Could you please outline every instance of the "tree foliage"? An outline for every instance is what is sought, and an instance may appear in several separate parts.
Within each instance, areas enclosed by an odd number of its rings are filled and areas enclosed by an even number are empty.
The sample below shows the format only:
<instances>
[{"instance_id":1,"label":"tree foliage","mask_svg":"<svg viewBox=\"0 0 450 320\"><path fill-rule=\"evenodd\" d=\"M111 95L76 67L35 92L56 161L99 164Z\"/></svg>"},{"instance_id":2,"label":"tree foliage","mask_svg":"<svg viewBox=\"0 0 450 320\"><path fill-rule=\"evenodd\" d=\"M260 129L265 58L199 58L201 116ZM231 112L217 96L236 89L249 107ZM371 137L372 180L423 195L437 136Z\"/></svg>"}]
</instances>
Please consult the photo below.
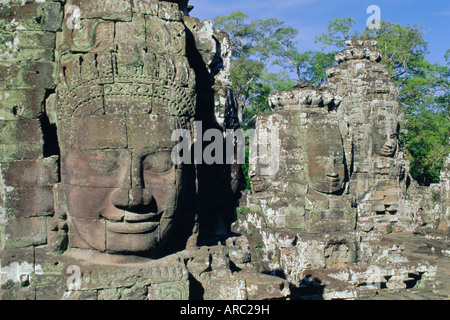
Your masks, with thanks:
<instances>
[{"instance_id":1,"label":"tree foliage","mask_svg":"<svg viewBox=\"0 0 450 320\"><path fill-rule=\"evenodd\" d=\"M338 18L329 21L329 24L327 28L328 32L325 32L320 35L315 37L315 42L318 43L319 42L323 44L323 49L330 47L338 50L342 50L346 48L345 40L354 39L359 37L359 32L352 32L352 28L355 24L355 20L350 17L345 17L343 18Z\"/></svg>"},{"instance_id":2,"label":"tree foliage","mask_svg":"<svg viewBox=\"0 0 450 320\"><path fill-rule=\"evenodd\" d=\"M406 145L408 156L411 162L411 176L422 185L427 185L439 182L440 178L440 172L446 155L450 153L449 141L450 125L450 116L444 112L435 112L426 109L416 115L408 118L408 137Z\"/></svg>"},{"instance_id":3,"label":"tree foliage","mask_svg":"<svg viewBox=\"0 0 450 320\"><path fill-rule=\"evenodd\" d=\"M239 105L245 111L250 102L250 98L254 95L261 95L262 93L258 91L264 85L258 85L258 83L266 72L266 69L270 62L279 54L283 47L289 44L297 35L298 31L290 27L285 26L285 23L275 18L265 19L257 19L249 21L248 15L240 11L236 11L228 16L217 16L214 20L214 26L229 33L232 50L232 55L231 78L233 82L233 87Z\"/></svg>"},{"instance_id":4,"label":"tree foliage","mask_svg":"<svg viewBox=\"0 0 450 320\"><path fill-rule=\"evenodd\" d=\"M268 98L270 94L277 91L288 90L293 88L296 84L296 82L290 79L288 73L282 71L278 73L273 73L269 72L262 75L259 81L254 84L255 87L253 91L254 93L249 100L249 104L243 112L243 117L244 121L242 126L244 130L256 127L255 126L257 115L266 113L272 111L268 103Z\"/></svg>"},{"instance_id":5,"label":"tree foliage","mask_svg":"<svg viewBox=\"0 0 450 320\"><path fill-rule=\"evenodd\" d=\"M217 16L214 20L214 26L229 34L232 48L232 56L231 77L235 94L238 103L242 110L244 126L248 128L254 126L254 118L256 114L270 111L267 100L269 94L284 87L291 88L297 83L306 81L319 85L326 81L326 68L334 63L334 56L336 52L326 53L316 51L298 52L296 39L299 31L274 18L249 20L249 16L245 12L237 11L227 16ZM295 80L290 78L289 74L284 72L276 73L271 73L266 70L271 65L277 65L286 70L297 75Z\"/></svg>"}]
</instances>

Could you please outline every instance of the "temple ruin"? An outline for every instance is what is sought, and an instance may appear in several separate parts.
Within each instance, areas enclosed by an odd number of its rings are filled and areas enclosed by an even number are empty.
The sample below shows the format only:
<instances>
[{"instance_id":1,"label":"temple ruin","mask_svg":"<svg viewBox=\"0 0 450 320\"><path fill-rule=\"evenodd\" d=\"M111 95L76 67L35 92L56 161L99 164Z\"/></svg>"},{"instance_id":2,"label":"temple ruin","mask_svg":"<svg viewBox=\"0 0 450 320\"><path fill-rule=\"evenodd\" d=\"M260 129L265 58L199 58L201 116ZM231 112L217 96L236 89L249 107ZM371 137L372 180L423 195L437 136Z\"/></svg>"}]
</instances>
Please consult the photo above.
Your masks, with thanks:
<instances>
[{"instance_id":1,"label":"temple ruin","mask_svg":"<svg viewBox=\"0 0 450 320\"><path fill-rule=\"evenodd\" d=\"M0 3L0 209L0 299L39 300L51 299L136 300L357 299L374 297L385 292L406 292L410 289L423 290L437 297L449 298L448 283L440 275L441 268L449 262L450 154L445 161L440 183L422 188L409 176L409 164L397 139L404 120L397 93L373 41L347 41L347 49L335 56L338 64L327 69L328 82L318 89L303 83L290 90L273 93L268 99L273 111L257 117L252 160L249 172L252 192L245 190L245 180L239 163L173 163L173 151L178 141L171 138L175 130L185 130L194 136L200 121L202 134L213 128L223 134L240 128L239 109L234 99L230 77L231 48L228 35L212 27L212 23L192 17L188 0L116 0L18 1L12 0ZM209 146L193 139L189 147L205 150Z\"/></svg>"}]
</instances>

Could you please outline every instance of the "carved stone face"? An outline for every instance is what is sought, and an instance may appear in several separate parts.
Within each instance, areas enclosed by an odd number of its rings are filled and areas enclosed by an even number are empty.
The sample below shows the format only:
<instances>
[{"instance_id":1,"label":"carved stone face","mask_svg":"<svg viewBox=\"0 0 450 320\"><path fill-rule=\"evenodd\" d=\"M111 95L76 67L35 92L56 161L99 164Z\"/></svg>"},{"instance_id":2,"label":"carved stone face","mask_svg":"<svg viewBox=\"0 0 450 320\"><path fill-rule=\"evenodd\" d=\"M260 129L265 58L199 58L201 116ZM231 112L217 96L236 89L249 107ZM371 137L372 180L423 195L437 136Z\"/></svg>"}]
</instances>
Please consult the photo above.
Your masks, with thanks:
<instances>
[{"instance_id":1,"label":"carved stone face","mask_svg":"<svg viewBox=\"0 0 450 320\"><path fill-rule=\"evenodd\" d=\"M344 188L345 176L345 159L343 146L341 136L337 124L330 122L316 120L311 123L307 130L307 167L307 174L309 186L313 189L320 192L330 194L338 192Z\"/></svg>"},{"instance_id":2,"label":"carved stone face","mask_svg":"<svg viewBox=\"0 0 450 320\"><path fill-rule=\"evenodd\" d=\"M396 151L398 140L398 125L397 121L393 120L388 120L383 117L378 117L378 122L374 125L372 135L374 152L379 155L385 157L392 157Z\"/></svg>"},{"instance_id":3,"label":"carved stone face","mask_svg":"<svg viewBox=\"0 0 450 320\"><path fill-rule=\"evenodd\" d=\"M174 120L168 117L153 118L145 114L125 116L126 120L109 122L115 124L110 129L119 131L124 124L127 132L123 141L111 137L108 127L103 116L92 117L87 121L83 118L85 124L81 138L67 148L67 141L62 141L63 148L62 161L62 180L65 185L67 203L71 222L76 234L75 242L83 241L89 247L102 252L117 253L127 253L148 252L158 254L171 235L171 231L179 211L182 194L183 169L172 162L170 142L166 141L168 132L162 131L149 137L145 133L156 130L152 120L171 129ZM72 134L78 119L66 120L66 130L71 130ZM63 140L68 132L60 134ZM103 128L104 132L98 132L96 128ZM138 145L140 138L145 146ZM83 247L79 243L74 246Z\"/></svg>"},{"instance_id":4,"label":"carved stone face","mask_svg":"<svg viewBox=\"0 0 450 320\"><path fill-rule=\"evenodd\" d=\"M170 154L176 143L170 140L174 129L186 128L196 111L195 72L190 67L186 52L187 31L177 4L150 6L137 2L126 10L120 9L115 13L110 7L107 14L119 14L116 22L98 19L106 13L97 11L104 6L102 1L81 1L82 27L79 31L66 28L61 35L57 93L58 99L57 122L62 164L61 179L65 190L71 228L71 247L86 248L109 253L138 253L145 252L145 256L158 256L165 247L165 243L173 244L172 231L180 209L187 167L174 166ZM164 19L158 17L158 9L164 11Z\"/></svg>"}]
</instances>

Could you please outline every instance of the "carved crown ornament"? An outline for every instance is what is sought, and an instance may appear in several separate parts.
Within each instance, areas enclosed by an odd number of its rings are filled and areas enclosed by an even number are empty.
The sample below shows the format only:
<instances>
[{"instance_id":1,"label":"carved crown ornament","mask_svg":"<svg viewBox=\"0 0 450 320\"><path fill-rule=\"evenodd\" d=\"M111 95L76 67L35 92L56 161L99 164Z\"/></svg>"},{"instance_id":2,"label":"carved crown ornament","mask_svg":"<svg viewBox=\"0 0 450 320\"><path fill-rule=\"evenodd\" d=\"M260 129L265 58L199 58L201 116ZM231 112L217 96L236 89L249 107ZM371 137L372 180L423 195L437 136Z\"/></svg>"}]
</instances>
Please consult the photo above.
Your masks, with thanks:
<instances>
[{"instance_id":1,"label":"carved crown ornament","mask_svg":"<svg viewBox=\"0 0 450 320\"><path fill-rule=\"evenodd\" d=\"M149 106L146 112L152 113L152 106L156 103L165 107L164 113L179 118L181 128L185 128L186 120L195 116L196 108L195 76L192 69L190 69L186 57L166 55L163 59L157 59L153 53L145 53L139 60L127 65L127 61L133 61L119 54L108 52L101 53L78 55L70 55L69 59L60 63L59 70L60 84L57 89L58 99L58 118L77 117L104 112L104 106L109 100L118 103L134 103Z\"/></svg>"}]
</instances>

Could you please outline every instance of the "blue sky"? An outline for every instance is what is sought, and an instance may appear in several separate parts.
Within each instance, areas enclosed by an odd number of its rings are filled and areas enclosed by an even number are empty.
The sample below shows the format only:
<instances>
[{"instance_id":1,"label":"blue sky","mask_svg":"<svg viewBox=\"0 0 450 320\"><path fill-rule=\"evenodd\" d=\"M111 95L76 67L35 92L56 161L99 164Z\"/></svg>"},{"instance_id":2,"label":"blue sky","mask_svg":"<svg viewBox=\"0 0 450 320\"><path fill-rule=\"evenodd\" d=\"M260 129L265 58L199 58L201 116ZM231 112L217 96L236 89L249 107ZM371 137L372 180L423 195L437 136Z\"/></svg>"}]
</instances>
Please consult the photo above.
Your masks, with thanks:
<instances>
[{"instance_id":1,"label":"blue sky","mask_svg":"<svg viewBox=\"0 0 450 320\"><path fill-rule=\"evenodd\" d=\"M427 57L431 62L445 63L444 56L446 50L450 48L450 0L347 0L343 1L329 0L198 0L190 0L190 4L194 6L191 16L204 20L213 20L216 15L228 15L233 12L239 10L248 14L251 19L264 19L274 17L297 29L300 33L297 39L299 51L314 50L320 50L322 45L314 43L314 37L326 31L330 20L340 17L350 16L356 21L355 30L363 31L370 14L365 13L370 5L376 5L380 7L382 20L403 25L410 24L422 25L426 33L425 38L428 42L428 46L430 53Z\"/></svg>"}]
</instances>

